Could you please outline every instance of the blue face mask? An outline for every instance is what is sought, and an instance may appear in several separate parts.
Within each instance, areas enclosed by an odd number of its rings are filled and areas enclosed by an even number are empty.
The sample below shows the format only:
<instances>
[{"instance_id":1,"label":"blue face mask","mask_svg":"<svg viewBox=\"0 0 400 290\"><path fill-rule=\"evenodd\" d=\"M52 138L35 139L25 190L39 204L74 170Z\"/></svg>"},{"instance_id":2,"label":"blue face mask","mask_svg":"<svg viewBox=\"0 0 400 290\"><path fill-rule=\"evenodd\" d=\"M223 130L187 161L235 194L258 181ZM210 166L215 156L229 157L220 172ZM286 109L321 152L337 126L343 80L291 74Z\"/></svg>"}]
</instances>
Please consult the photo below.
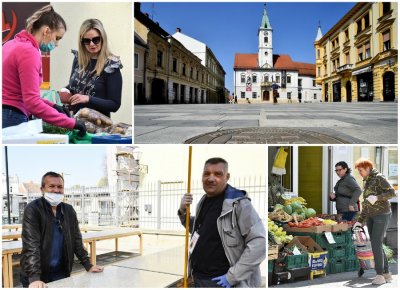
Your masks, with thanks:
<instances>
[{"instance_id":1,"label":"blue face mask","mask_svg":"<svg viewBox=\"0 0 400 290\"><path fill-rule=\"evenodd\" d=\"M40 50L44 53L48 53L54 49L55 47L55 43L52 41L50 41L50 42L46 44L43 41L40 45Z\"/></svg>"}]
</instances>

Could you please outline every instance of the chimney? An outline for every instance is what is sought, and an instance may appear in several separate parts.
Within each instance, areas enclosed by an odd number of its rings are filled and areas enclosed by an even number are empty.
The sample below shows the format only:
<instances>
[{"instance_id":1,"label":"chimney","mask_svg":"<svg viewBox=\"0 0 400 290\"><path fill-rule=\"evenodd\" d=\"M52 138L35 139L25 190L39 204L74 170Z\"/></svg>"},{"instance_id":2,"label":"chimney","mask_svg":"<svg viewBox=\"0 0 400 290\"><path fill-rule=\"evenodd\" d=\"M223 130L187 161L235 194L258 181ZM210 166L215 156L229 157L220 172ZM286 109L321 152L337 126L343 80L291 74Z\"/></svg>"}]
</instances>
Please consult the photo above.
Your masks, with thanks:
<instances>
[{"instance_id":1,"label":"chimney","mask_svg":"<svg viewBox=\"0 0 400 290\"><path fill-rule=\"evenodd\" d=\"M182 33L181 32L181 28L176 28L176 32Z\"/></svg>"}]
</instances>

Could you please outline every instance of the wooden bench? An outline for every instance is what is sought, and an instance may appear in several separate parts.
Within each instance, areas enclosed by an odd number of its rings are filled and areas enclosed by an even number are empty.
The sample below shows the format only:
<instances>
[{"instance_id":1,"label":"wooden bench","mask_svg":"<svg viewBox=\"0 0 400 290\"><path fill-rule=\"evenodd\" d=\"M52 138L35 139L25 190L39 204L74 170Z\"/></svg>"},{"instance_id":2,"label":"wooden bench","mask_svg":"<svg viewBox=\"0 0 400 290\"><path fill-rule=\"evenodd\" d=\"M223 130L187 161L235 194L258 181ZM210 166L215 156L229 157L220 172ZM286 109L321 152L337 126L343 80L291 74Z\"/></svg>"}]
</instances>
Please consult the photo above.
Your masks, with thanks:
<instances>
[{"instance_id":1,"label":"wooden bench","mask_svg":"<svg viewBox=\"0 0 400 290\"><path fill-rule=\"evenodd\" d=\"M138 230L126 229L121 229L117 228L117 229L94 232L86 233L82 234L82 241L89 244L90 261L94 266L96 263L96 242L99 241L111 239L115 239L115 250L118 251L118 239L124 237L135 236L139 236L139 254L142 255L143 247L142 232ZM13 288L12 261L12 255L15 254L21 253L22 249L22 240L18 240L14 241L2 241L2 256L3 274L4 288ZM8 236L13 237L14 233Z\"/></svg>"}]
</instances>

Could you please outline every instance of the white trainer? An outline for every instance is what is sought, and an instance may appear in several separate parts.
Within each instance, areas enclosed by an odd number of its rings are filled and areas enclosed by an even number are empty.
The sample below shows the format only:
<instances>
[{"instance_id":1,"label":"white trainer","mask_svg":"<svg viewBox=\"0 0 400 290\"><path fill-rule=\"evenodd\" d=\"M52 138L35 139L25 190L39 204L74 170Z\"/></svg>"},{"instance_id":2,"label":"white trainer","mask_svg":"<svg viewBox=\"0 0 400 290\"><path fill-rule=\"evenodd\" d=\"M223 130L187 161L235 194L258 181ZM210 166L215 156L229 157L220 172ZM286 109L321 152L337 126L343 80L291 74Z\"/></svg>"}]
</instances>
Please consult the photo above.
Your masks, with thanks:
<instances>
[{"instance_id":1,"label":"white trainer","mask_svg":"<svg viewBox=\"0 0 400 290\"><path fill-rule=\"evenodd\" d=\"M388 273L383 273L383 278L384 276L385 280L387 283L392 282L392 276L390 272Z\"/></svg>"},{"instance_id":2,"label":"white trainer","mask_svg":"<svg viewBox=\"0 0 400 290\"><path fill-rule=\"evenodd\" d=\"M377 275L373 281L372 282L373 285L381 285L386 283L386 281L383 275Z\"/></svg>"}]
</instances>

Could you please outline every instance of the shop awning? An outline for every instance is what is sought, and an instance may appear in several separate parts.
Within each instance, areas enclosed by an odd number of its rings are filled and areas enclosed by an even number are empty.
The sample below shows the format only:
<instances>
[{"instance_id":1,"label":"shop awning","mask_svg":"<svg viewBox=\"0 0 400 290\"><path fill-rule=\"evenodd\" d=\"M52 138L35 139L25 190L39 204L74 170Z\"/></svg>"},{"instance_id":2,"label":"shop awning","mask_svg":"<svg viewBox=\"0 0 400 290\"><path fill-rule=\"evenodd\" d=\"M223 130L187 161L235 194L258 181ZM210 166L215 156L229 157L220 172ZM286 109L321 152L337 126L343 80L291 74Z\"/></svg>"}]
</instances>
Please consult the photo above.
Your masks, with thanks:
<instances>
[{"instance_id":1,"label":"shop awning","mask_svg":"<svg viewBox=\"0 0 400 290\"><path fill-rule=\"evenodd\" d=\"M371 72L372 70L372 66L370 66L357 70L353 71L352 74L353 75L357 75L362 74L367 72Z\"/></svg>"}]
</instances>

